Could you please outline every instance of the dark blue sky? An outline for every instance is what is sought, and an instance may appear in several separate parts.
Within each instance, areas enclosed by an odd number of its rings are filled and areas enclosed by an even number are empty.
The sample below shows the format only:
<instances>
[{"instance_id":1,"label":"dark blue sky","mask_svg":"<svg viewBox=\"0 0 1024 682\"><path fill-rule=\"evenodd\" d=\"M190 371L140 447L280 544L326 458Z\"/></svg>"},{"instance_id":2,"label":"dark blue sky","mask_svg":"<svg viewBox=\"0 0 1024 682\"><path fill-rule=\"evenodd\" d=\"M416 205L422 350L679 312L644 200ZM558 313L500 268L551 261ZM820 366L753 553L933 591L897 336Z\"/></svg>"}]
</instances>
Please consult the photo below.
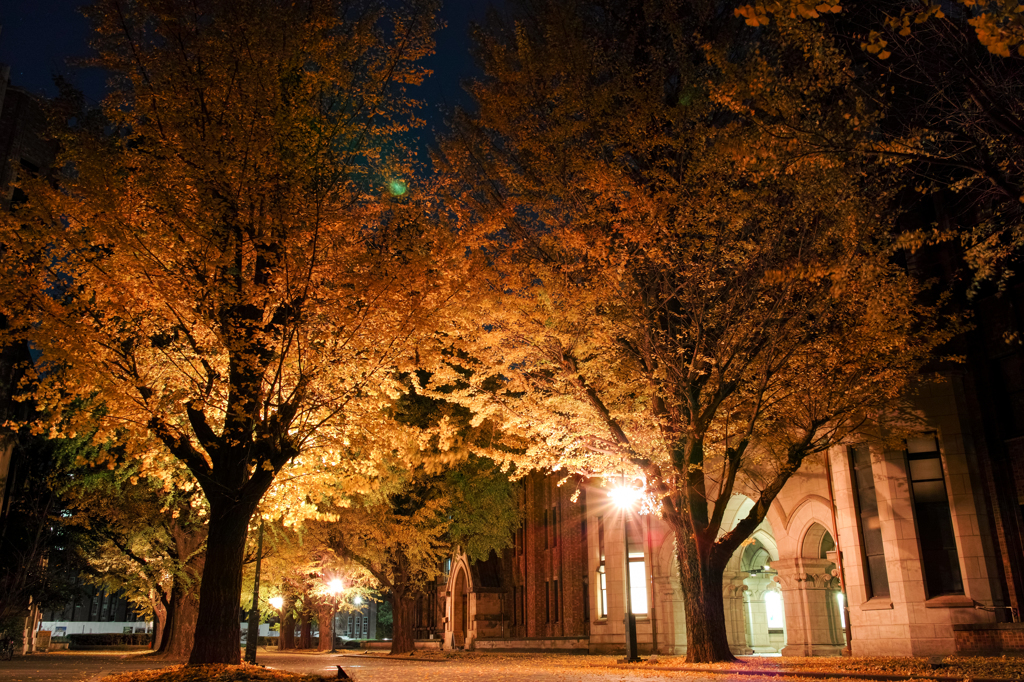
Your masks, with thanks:
<instances>
[{"instance_id":1,"label":"dark blue sky","mask_svg":"<svg viewBox=\"0 0 1024 682\"><path fill-rule=\"evenodd\" d=\"M1 0L0 5L0 63L11 66L11 84L34 93L53 94L52 73L65 74L84 91L90 99L97 100L102 96L104 79L101 73L72 69L67 66L67 59L88 55L88 24L77 8L84 4L82 0ZM475 68L469 55L470 42L468 31L471 22L482 22L490 2L486 0L443 0L442 17L448 26L437 35L437 53L424 63L436 72L423 88L420 98L428 102L433 111L428 118L432 125L440 125L442 118L439 108L466 102L459 84L461 80L475 74Z\"/></svg>"}]
</instances>

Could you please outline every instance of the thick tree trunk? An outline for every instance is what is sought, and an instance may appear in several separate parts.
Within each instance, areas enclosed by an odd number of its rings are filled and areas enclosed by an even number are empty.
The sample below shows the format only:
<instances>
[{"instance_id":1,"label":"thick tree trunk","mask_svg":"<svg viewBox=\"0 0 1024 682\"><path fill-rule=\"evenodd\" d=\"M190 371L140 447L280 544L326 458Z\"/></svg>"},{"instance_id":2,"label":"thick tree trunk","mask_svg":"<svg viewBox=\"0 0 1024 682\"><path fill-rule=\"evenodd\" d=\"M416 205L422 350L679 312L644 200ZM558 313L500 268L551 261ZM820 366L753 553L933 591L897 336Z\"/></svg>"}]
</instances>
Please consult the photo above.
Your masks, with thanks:
<instances>
[{"instance_id":1,"label":"thick tree trunk","mask_svg":"<svg viewBox=\"0 0 1024 682\"><path fill-rule=\"evenodd\" d=\"M300 615L300 633L298 647L300 649L309 649L312 645L312 631L309 614L310 613L304 609Z\"/></svg>"},{"instance_id":2,"label":"thick tree trunk","mask_svg":"<svg viewBox=\"0 0 1024 682\"><path fill-rule=\"evenodd\" d=\"M206 539L206 529L194 530L190 533L177 526L172 529L178 559L185 562L181 569L184 575L174 579L168 601L168 614L162 643L159 652L168 659L183 660L188 658L193 648L195 637L195 625L199 610L199 595L200 579L204 568L205 554L201 549Z\"/></svg>"},{"instance_id":3,"label":"thick tree trunk","mask_svg":"<svg viewBox=\"0 0 1024 682\"><path fill-rule=\"evenodd\" d=\"M152 604L154 612L154 630L151 648L156 652L160 652L165 648L166 638L164 635L166 630L165 626L168 618L168 613L162 597L154 596L160 593L155 589L151 589L151 595L150 600Z\"/></svg>"},{"instance_id":4,"label":"thick tree trunk","mask_svg":"<svg viewBox=\"0 0 1024 682\"><path fill-rule=\"evenodd\" d=\"M393 625L391 655L405 654L414 650L415 646L414 639L414 629L416 601L408 596L399 596L392 592L391 602L393 614Z\"/></svg>"},{"instance_id":5,"label":"thick tree trunk","mask_svg":"<svg viewBox=\"0 0 1024 682\"><path fill-rule=\"evenodd\" d=\"M283 613L280 627L279 650L295 649L295 638L294 634L295 626L294 607L295 601L294 597L285 593L284 601L282 611Z\"/></svg>"},{"instance_id":6,"label":"thick tree trunk","mask_svg":"<svg viewBox=\"0 0 1024 682\"><path fill-rule=\"evenodd\" d=\"M242 583L242 568L248 524L256 504L230 501L222 497L212 496L207 492L210 508L210 518L206 557L199 594L199 609L195 624L195 638L189 661L190 665L219 663L238 666L241 660L240 631L240 599Z\"/></svg>"},{"instance_id":7,"label":"thick tree trunk","mask_svg":"<svg viewBox=\"0 0 1024 682\"><path fill-rule=\"evenodd\" d=\"M317 615L320 633L318 647L318 651L328 651L332 648L334 633L334 607L333 603L328 603L317 606Z\"/></svg>"},{"instance_id":8,"label":"thick tree trunk","mask_svg":"<svg viewBox=\"0 0 1024 682\"><path fill-rule=\"evenodd\" d=\"M195 638L195 625L199 610L200 603L196 589L183 589L175 585L170 598L167 623L164 630L165 636L160 650L161 654L170 659L181 660L187 659L193 649Z\"/></svg>"},{"instance_id":9,"label":"thick tree trunk","mask_svg":"<svg viewBox=\"0 0 1024 682\"><path fill-rule=\"evenodd\" d=\"M680 569L680 581L684 599L687 639L686 662L701 663L736 661L730 650L727 637L723 592L724 563L715 560L709 547L701 547L684 531L676 529L677 557Z\"/></svg>"}]
</instances>

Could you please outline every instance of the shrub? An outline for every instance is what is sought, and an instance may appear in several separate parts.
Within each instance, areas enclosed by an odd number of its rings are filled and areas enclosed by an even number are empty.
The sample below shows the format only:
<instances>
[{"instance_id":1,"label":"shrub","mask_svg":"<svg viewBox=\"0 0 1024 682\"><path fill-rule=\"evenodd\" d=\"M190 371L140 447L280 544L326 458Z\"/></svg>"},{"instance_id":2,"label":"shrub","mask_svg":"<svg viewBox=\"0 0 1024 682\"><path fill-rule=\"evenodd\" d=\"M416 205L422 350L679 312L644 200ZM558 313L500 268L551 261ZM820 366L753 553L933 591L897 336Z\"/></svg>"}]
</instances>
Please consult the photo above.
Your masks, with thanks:
<instances>
[{"instance_id":1,"label":"shrub","mask_svg":"<svg viewBox=\"0 0 1024 682\"><path fill-rule=\"evenodd\" d=\"M129 634L117 633L90 633L88 634L71 634L67 636L71 648L91 646L141 645L149 645L152 640L152 634L146 633L133 633Z\"/></svg>"}]
</instances>

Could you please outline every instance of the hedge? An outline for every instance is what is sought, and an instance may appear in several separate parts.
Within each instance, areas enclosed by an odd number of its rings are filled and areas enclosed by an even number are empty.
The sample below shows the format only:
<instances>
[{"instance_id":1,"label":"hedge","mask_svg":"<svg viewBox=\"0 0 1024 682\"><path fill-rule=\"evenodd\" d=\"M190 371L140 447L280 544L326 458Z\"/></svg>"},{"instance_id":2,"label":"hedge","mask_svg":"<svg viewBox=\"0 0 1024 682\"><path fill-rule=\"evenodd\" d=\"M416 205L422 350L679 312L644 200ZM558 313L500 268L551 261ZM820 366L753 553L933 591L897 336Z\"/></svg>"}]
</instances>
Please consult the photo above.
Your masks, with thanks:
<instances>
[{"instance_id":1,"label":"hedge","mask_svg":"<svg viewBox=\"0 0 1024 682\"><path fill-rule=\"evenodd\" d=\"M80 646L103 646L126 645L149 645L152 640L152 634L148 633L93 633L83 634L68 634L66 638L72 648Z\"/></svg>"}]
</instances>

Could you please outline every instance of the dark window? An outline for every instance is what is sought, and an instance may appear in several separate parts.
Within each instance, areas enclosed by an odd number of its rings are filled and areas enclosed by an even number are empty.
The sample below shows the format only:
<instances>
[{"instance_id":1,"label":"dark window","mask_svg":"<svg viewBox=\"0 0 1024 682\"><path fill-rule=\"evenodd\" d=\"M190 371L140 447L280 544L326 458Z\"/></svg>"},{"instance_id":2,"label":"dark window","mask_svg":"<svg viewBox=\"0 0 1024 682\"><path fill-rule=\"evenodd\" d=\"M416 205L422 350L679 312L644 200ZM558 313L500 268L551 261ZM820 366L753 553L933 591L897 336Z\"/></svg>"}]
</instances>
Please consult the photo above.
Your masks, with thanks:
<instances>
[{"instance_id":1,"label":"dark window","mask_svg":"<svg viewBox=\"0 0 1024 682\"><path fill-rule=\"evenodd\" d=\"M854 484L855 501L858 512L859 527L868 583L869 597L881 597L890 595L877 500L869 446L866 443L849 447L849 452Z\"/></svg>"},{"instance_id":2,"label":"dark window","mask_svg":"<svg viewBox=\"0 0 1024 682\"><path fill-rule=\"evenodd\" d=\"M553 505L550 513L552 529L552 547L557 547L559 539L558 534L559 536L558 510L557 505Z\"/></svg>"},{"instance_id":3,"label":"dark window","mask_svg":"<svg viewBox=\"0 0 1024 682\"><path fill-rule=\"evenodd\" d=\"M517 614L517 606L518 590L517 586L513 586L512 591L512 611L511 615L512 625L516 625L518 623Z\"/></svg>"},{"instance_id":4,"label":"dark window","mask_svg":"<svg viewBox=\"0 0 1024 682\"><path fill-rule=\"evenodd\" d=\"M955 536L952 524L949 502L937 440L934 436L908 440L908 477L910 481L920 545L922 565L928 598L948 594L963 594L964 591Z\"/></svg>"},{"instance_id":5,"label":"dark window","mask_svg":"<svg viewBox=\"0 0 1024 682\"><path fill-rule=\"evenodd\" d=\"M557 579L553 581L552 590L552 622L559 622L559 582Z\"/></svg>"},{"instance_id":6,"label":"dark window","mask_svg":"<svg viewBox=\"0 0 1024 682\"><path fill-rule=\"evenodd\" d=\"M551 615L551 585L549 581L545 581L545 622L549 624L552 620Z\"/></svg>"},{"instance_id":7,"label":"dark window","mask_svg":"<svg viewBox=\"0 0 1024 682\"><path fill-rule=\"evenodd\" d=\"M549 546L549 536L550 530L549 513L548 509L545 508L543 512L544 545L543 546L546 550Z\"/></svg>"}]
</instances>

